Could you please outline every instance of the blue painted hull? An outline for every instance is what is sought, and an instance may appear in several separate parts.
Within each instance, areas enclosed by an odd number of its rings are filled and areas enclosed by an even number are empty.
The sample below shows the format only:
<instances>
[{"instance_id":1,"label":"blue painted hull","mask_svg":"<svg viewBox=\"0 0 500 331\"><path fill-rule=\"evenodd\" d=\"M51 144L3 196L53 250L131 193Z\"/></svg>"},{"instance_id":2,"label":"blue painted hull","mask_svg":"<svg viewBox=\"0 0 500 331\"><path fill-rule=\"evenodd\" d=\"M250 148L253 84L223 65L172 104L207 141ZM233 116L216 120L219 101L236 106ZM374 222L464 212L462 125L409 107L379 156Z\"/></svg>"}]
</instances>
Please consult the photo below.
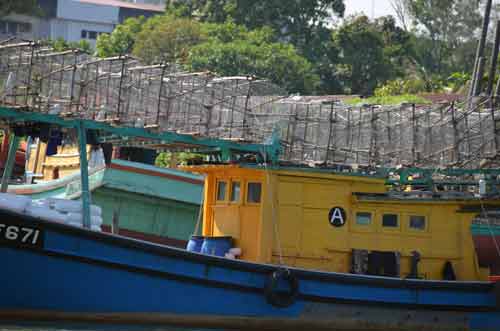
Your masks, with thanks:
<instances>
[{"instance_id":1,"label":"blue painted hull","mask_svg":"<svg viewBox=\"0 0 500 331\"><path fill-rule=\"evenodd\" d=\"M229 260L85 230L0 211L0 257L3 267L0 277L3 292L0 296L0 318L47 319L60 319L80 321L141 323L164 323L199 326L260 328L311 327L331 329L384 330L473 330L500 331L499 288L489 283L412 281L387 278L328 273L291 269L298 282L298 295L294 303L283 309L269 303L264 292L265 285L277 267ZM3 235L8 227L28 228L38 232L37 243L28 236L26 242Z\"/></svg>"}]
</instances>

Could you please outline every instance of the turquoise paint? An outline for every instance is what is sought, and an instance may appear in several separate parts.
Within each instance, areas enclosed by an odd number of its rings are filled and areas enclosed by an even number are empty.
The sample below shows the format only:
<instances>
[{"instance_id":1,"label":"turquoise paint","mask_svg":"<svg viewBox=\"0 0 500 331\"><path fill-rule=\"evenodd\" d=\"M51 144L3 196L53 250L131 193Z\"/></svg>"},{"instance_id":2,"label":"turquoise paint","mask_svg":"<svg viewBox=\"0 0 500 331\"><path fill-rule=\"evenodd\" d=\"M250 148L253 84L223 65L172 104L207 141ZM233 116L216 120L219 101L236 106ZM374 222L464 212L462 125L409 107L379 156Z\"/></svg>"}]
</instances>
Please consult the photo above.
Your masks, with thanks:
<instances>
[{"instance_id":1,"label":"turquoise paint","mask_svg":"<svg viewBox=\"0 0 500 331\"><path fill-rule=\"evenodd\" d=\"M80 197L82 192L81 186L81 182L79 179L79 172L76 180L74 180L67 184L65 191L65 195L64 198L69 199L75 199ZM97 171L88 176L88 180L89 190L92 191L104 184L104 176L107 170L108 171L107 167Z\"/></svg>"},{"instance_id":2,"label":"turquoise paint","mask_svg":"<svg viewBox=\"0 0 500 331\"><path fill-rule=\"evenodd\" d=\"M168 168L164 168L151 165L137 162L127 161L119 159L113 159L111 163L123 166L136 168L151 171L158 173L170 175L187 178L189 179L203 181L205 176L195 174L188 172L175 169Z\"/></svg>"},{"instance_id":3,"label":"turquoise paint","mask_svg":"<svg viewBox=\"0 0 500 331\"><path fill-rule=\"evenodd\" d=\"M200 205L203 192L203 184L196 184L173 179L142 174L110 168L105 171L103 181L105 186L109 188L166 199L193 204ZM203 181L203 177L179 171L160 169L152 166L152 171L166 173L181 177ZM127 162L127 165L123 161L116 164L126 165L136 167L136 163Z\"/></svg>"},{"instance_id":4,"label":"turquoise paint","mask_svg":"<svg viewBox=\"0 0 500 331\"><path fill-rule=\"evenodd\" d=\"M112 225L113 212L117 212L120 228L154 235L182 240L188 240L194 230L200 205L187 203L128 192L107 187L100 187L93 192L93 202L101 207L103 211L103 221L105 225Z\"/></svg>"},{"instance_id":5,"label":"turquoise paint","mask_svg":"<svg viewBox=\"0 0 500 331\"><path fill-rule=\"evenodd\" d=\"M82 206L83 214L83 227L90 229L91 225L90 215L90 211L91 195L89 184L88 164L87 157L87 140L86 138L87 130L83 121L78 121L78 126L77 126L79 149L80 169L81 177L80 175L81 185L81 193L83 208Z\"/></svg>"},{"instance_id":6,"label":"turquoise paint","mask_svg":"<svg viewBox=\"0 0 500 331\"><path fill-rule=\"evenodd\" d=\"M81 187L80 180L80 173L77 172L70 175L54 180L43 182L44 181L34 184L25 184L10 186L8 190L9 193L20 194L16 192L31 192L30 196L36 199L53 197L54 198L70 199L78 197L80 194ZM102 184L102 180L105 170L104 168L100 169L95 169L90 171L89 180L91 190Z\"/></svg>"},{"instance_id":7,"label":"turquoise paint","mask_svg":"<svg viewBox=\"0 0 500 331\"><path fill-rule=\"evenodd\" d=\"M489 235L500 236L500 226L494 225L489 226L487 225L482 225L475 224L471 225L471 231L474 236L479 235Z\"/></svg>"},{"instance_id":8,"label":"turquoise paint","mask_svg":"<svg viewBox=\"0 0 500 331\"><path fill-rule=\"evenodd\" d=\"M203 194L203 176L196 175L178 170L161 168L129 161L113 160L113 164L136 168L192 180L199 180L201 184L196 184L168 178L111 168L107 168L102 179L103 185L93 192L93 202L102 207L104 224L111 225L114 210L118 215L120 228L182 240L188 240L195 228Z\"/></svg>"}]
</instances>

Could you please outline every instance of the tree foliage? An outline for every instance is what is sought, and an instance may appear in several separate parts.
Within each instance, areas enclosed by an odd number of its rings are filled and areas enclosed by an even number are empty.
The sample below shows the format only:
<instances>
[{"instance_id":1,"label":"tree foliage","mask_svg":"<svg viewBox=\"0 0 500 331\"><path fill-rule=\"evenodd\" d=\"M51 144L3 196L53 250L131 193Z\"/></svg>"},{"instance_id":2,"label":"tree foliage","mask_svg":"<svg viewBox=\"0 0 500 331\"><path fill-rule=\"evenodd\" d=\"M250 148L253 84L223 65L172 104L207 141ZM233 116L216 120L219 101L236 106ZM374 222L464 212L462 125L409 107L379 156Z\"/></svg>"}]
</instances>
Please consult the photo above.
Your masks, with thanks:
<instances>
[{"instance_id":1,"label":"tree foliage","mask_svg":"<svg viewBox=\"0 0 500 331\"><path fill-rule=\"evenodd\" d=\"M332 22L333 16L342 17L345 9L344 0L296 0L292 1L272 0L169 0L167 4L167 11L188 17L194 17L202 21L222 24L229 20L246 27L250 30L268 27L272 29L278 41L291 43L299 54L308 60L314 75L320 77L319 85L315 87L319 92L330 93L340 90L339 80L333 68L332 61L336 60L338 53L331 40L331 32L328 26Z\"/></svg>"},{"instance_id":2,"label":"tree foliage","mask_svg":"<svg viewBox=\"0 0 500 331\"><path fill-rule=\"evenodd\" d=\"M417 36L416 40L418 53L417 54L419 62L430 72L445 75L458 70L470 70L473 65L474 58L475 44L477 37L476 33L481 24L480 1L451 0L398 0L410 17Z\"/></svg>"},{"instance_id":3,"label":"tree foliage","mask_svg":"<svg viewBox=\"0 0 500 331\"><path fill-rule=\"evenodd\" d=\"M55 40L49 40L49 44L57 51L64 51L70 49L78 49L85 52L90 53L91 51L91 47L88 41L86 40L81 40L77 42L68 42L62 38L59 38Z\"/></svg>"},{"instance_id":4,"label":"tree foliage","mask_svg":"<svg viewBox=\"0 0 500 331\"><path fill-rule=\"evenodd\" d=\"M2 0L0 3L0 17L6 16L12 13L23 14L34 14L38 15L42 13L38 5L36 0Z\"/></svg>"},{"instance_id":5,"label":"tree foliage","mask_svg":"<svg viewBox=\"0 0 500 331\"><path fill-rule=\"evenodd\" d=\"M293 45L285 43L276 42L275 36L270 28L265 28L249 30L245 27L230 21L223 24L208 24L204 26L208 40L192 48L188 60L191 70L210 70L223 75L253 75L267 78L292 92L310 93L314 91L319 82L319 78L313 73L311 64L304 58L299 55Z\"/></svg>"},{"instance_id":6,"label":"tree foliage","mask_svg":"<svg viewBox=\"0 0 500 331\"><path fill-rule=\"evenodd\" d=\"M150 19L143 25L142 29L137 35L135 44L133 50L133 54L141 58L148 63L167 61L184 63L187 59L191 47L200 43L206 38L202 28L202 24L197 21L186 18L181 18L171 15L164 15L162 16L156 16Z\"/></svg>"},{"instance_id":7,"label":"tree foliage","mask_svg":"<svg viewBox=\"0 0 500 331\"><path fill-rule=\"evenodd\" d=\"M182 152L163 152L159 153L155 160L155 166L169 168L173 167L174 168L180 166L185 166L195 164L201 164L203 160L203 155L194 153Z\"/></svg>"},{"instance_id":8,"label":"tree foliage","mask_svg":"<svg viewBox=\"0 0 500 331\"><path fill-rule=\"evenodd\" d=\"M223 75L252 75L269 79L292 92L315 94L351 93L369 95L373 93L387 95L439 90L447 84L455 91L464 83L463 75L453 72L470 72L473 65L477 32L481 19L478 1L456 0L391 0L399 18L404 23L401 28L391 16L371 20L364 16L350 17L341 22L334 20L344 14L344 0L168 0L166 6L168 14L149 18L128 19L110 34L99 36L96 48L99 56L110 56L131 52L148 63L169 61L180 63L190 70L210 70Z\"/></svg>"},{"instance_id":9,"label":"tree foliage","mask_svg":"<svg viewBox=\"0 0 500 331\"><path fill-rule=\"evenodd\" d=\"M411 64L413 50L408 33L396 26L395 21L392 17L383 17L372 22L364 15L350 18L341 26L333 32L333 41L340 51L337 68L346 83L344 87L351 93L360 94L371 94L376 86L390 79L406 74L406 70Z\"/></svg>"},{"instance_id":10,"label":"tree foliage","mask_svg":"<svg viewBox=\"0 0 500 331\"><path fill-rule=\"evenodd\" d=\"M315 26L324 25L331 17L334 14L341 16L344 14L345 6L342 0L296 0L292 1L272 0L169 0L166 5L167 11L186 16L193 17L197 17L206 22L217 23L224 23L229 18L239 25L243 25L250 29L259 28L266 26L273 28L280 36L290 36L294 38L299 35L304 35L308 33L310 28Z\"/></svg>"},{"instance_id":11,"label":"tree foliage","mask_svg":"<svg viewBox=\"0 0 500 331\"><path fill-rule=\"evenodd\" d=\"M143 16L136 18L129 18L115 28L111 34L100 34L96 42L96 52L99 57L107 57L131 53L139 32L141 32L143 24L145 24L146 20Z\"/></svg>"}]
</instances>

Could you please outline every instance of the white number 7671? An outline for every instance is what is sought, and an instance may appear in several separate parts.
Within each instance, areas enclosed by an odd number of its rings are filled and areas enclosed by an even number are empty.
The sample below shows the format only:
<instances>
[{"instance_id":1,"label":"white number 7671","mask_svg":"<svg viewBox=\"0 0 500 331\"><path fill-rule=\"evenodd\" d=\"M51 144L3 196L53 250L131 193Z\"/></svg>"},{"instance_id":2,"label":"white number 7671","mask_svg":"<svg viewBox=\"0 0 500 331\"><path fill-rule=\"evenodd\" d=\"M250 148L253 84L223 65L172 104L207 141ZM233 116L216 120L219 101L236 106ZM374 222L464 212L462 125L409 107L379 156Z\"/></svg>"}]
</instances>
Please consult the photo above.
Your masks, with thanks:
<instances>
[{"instance_id":1,"label":"white number 7671","mask_svg":"<svg viewBox=\"0 0 500 331\"><path fill-rule=\"evenodd\" d=\"M0 224L0 237L4 237L6 239L10 241L19 241L22 243L26 243L30 242L32 244L36 244L39 234L39 230L31 229L33 228L20 227L12 225L8 226L4 224Z\"/></svg>"}]
</instances>

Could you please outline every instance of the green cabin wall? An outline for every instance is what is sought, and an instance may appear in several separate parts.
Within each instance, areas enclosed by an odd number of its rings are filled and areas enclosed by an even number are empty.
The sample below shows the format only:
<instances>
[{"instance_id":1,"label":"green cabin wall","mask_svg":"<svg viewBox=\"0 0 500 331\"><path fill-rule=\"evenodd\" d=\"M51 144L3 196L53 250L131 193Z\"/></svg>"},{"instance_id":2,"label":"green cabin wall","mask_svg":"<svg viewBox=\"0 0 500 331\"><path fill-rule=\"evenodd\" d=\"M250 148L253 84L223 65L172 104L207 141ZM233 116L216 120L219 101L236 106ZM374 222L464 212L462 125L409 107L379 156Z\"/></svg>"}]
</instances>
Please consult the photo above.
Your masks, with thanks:
<instances>
[{"instance_id":1,"label":"green cabin wall","mask_svg":"<svg viewBox=\"0 0 500 331\"><path fill-rule=\"evenodd\" d=\"M119 227L129 230L134 231L182 240L187 240L194 231L200 206L199 205L164 199L152 196L148 196L105 187L102 187L95 190L92 195L92 202L100 206L103 211L103 223L106 225L112 225L113 211L116 210L119 221Z\"/></svg>"},{"instance_id":2,"label":"green cabin wall","mask_svg":"<svg viewBox=\"0 0 500 331\"><path fill-rule=\"evenodd\" d=\"M188 240L194 231L198 217L203 191L203 177L174 169L165 169L134 162L119 160L112 160L115 167L107 168L102 179L102 185L96 188L92 193L92 203L99 205L103 211L103 219L104 225L112 225L113 211L117 212L119 223L119 228L164 237L181 240Z\"/></svg>"}]
</instances>

